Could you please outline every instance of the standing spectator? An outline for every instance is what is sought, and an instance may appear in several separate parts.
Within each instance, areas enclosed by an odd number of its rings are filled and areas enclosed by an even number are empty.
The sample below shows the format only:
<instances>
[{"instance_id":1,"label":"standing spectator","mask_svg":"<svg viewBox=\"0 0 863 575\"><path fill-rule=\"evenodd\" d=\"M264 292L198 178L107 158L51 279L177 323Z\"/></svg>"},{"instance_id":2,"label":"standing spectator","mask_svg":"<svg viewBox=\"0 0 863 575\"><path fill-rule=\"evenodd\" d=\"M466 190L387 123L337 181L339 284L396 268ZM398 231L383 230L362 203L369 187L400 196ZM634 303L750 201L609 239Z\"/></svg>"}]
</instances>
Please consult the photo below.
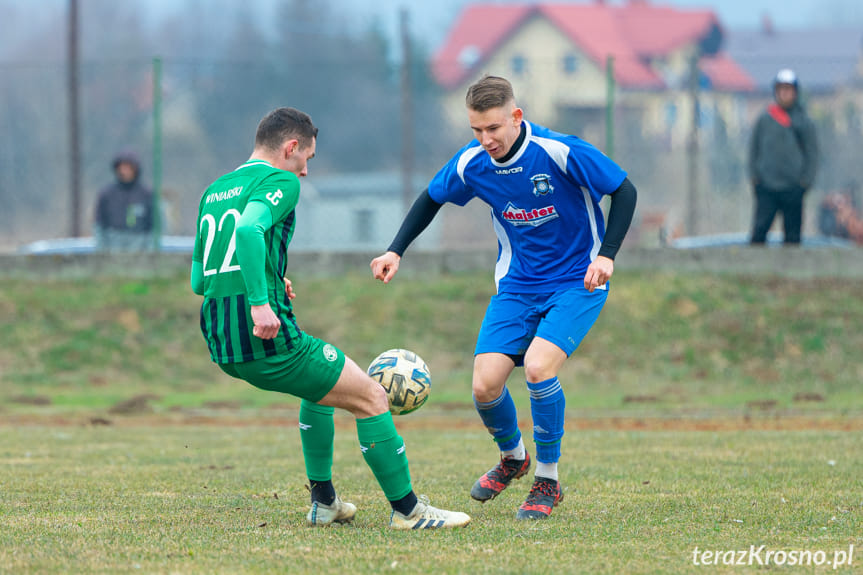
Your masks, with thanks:
<instances>
[{"instance_id":1,"label":"standing spectator","mask_svg":"<svg viewBox=\"0 0 863 575\"><path fill-rule=\"evenodd\" d=\"M130 152L125 152L117 155L111 163L116 181L103 188L98 197L94 222L94 233L98 250L109 252L146 251L153 248L154 208L152 191L140 183L140 163L136 155Z\"/></svg>"},{"instance_id":2,"label":"standing spectator","mask_svg":"<svg viewBox=\"0 0 863 575\"><path fill-rule=\"evenodd\" d=\"M795 245L800 243L803 214L803 200L815 177L817 164L817 147L814 126L799 102L799 84L795 73L789 69L783 69L778 72L774 82L774 101L758 119L751 138L749 154L749 174L754 187L755 205L751 242L756 245L765 243L767 234L777 213L782 212L785 245Z\"/></svg>"}]
</instances>

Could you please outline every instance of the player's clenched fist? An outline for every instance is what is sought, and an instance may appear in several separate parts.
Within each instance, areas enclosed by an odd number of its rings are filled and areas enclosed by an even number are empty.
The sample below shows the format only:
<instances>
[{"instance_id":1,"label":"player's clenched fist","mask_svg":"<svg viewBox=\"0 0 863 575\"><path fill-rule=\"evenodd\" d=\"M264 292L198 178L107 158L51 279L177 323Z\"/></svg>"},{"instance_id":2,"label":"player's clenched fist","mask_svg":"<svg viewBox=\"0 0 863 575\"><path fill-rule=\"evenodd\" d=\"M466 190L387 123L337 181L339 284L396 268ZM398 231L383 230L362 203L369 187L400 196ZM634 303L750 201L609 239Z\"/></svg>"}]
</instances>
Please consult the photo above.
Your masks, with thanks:
<instances>
[{"instance_id":1,"label":"player's clenched fist","mask_svg":"<svg viewBox=\"0 0 863 575\"><path fill-rule=\"evenodd\" d=\"M261 339L269 340L275 338L279 331L280 325L280 321L268 304L256 306L251 306L251 314L254 326L253 329L253 335Z\"/></svg>"},{"instance_id":2,"label":"player's clenched fist","mask_svg":"<svg viewBox=\"0 0 863 575\"><path fill-rule=\"evenodd\" d=\"M398 270L401 257L394 252L390 251L372 260L370 265L374 278L382 281L386 284L392 279Z\"/></svg>"},{"instance_id":3,"label":"player's clenched fist","mask_svg":"<svg viewBox=\"0 0 863 575\"><path fill-rule=\"evenodd\" d=\"M613 273L614 265L612 259L602 256L597 256L595 260L588 267L584 280L585 287L589 292L593 292L597 288L605 284L610 278Z\"/></svg>"}]
</instances>

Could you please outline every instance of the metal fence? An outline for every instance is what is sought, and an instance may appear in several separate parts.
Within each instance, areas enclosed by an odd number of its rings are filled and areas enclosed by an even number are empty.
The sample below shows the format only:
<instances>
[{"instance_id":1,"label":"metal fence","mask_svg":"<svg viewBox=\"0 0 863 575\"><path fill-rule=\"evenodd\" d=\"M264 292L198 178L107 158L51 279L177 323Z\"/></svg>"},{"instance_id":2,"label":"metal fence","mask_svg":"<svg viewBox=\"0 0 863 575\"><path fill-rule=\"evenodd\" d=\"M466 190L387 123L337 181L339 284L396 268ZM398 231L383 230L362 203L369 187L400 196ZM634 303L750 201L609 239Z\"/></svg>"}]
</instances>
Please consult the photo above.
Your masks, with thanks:
<instances>
[{"instance_id":1,"label":"metal fence","mask_svg":"<svg viewBox=\"0 0 863 575\"><path fill-rule=\"evenodd\" d=\"M332 182L355 180L354 194L369 201L343 217L354 219L338 227L340 244L366 248L394 232L405 207L402 167L409 149L413 195L470 136L466 120L454 122L440 90L423 72L426 63L419 62L408 93L411 103L407 117L402 106L404 90L400 68L372 69L368 58L346 54L339 60L306 60L306 68L293 74L273 75L272 68L253 61L198 61L165 59L162 63L162 146L154 147L153 61L84 61L81 65L81 228L89 235L97 191L111 180L110 160L118 150L133 149L143 158L143 182L151 184L155 153L160 161L163 232L172 235L193 235L199 197L207 184L249 157L256 123L267 110L279 105L293 105L310 112L321 131L308 182L319 190L331 187ZM721 117L708 107L702 110L696 156L687 155L686 148L646 126L638 110L618 99L614 112L614 159L629 172L639 191L639 210L628 242L653 246L664 236L685 233L690 226L700 234L747 232L751 215L751 193L744 168L749 129L727 130ZM70 172L66 67L62 64L0 63L0 249L13 250L36 240L67 237L70 232ZM816 122L821 152L819 176L807 204L806 234L816 233L815 208L825 192L863 180L861 108L852 97L823 96L809 100L809 112ZM606 145L605 109L561 114L552 129L584 136L601 148ZM443 222L427 247L468 248L473 241L488 241L485 232L474 234L455 215L451 223ZM745 123L751 125L757 112L769 101L769 94L741 96ZM329 235L317 230L308 249L338 248L327 243ZM368 206L389 205L377 221ZM697 222L687 222L689 202L694 202ZM363 190L360 181L385 182ZM348 226L356 230L357 238L343 237ZM694 164L697 176L694 191L689 174ZM364 234L363 226L375 226L376 234ZM304 209L314 209L314 199L309 199ZM328 221L319 214L312 221Z\"/></svg>"}]
</instances>

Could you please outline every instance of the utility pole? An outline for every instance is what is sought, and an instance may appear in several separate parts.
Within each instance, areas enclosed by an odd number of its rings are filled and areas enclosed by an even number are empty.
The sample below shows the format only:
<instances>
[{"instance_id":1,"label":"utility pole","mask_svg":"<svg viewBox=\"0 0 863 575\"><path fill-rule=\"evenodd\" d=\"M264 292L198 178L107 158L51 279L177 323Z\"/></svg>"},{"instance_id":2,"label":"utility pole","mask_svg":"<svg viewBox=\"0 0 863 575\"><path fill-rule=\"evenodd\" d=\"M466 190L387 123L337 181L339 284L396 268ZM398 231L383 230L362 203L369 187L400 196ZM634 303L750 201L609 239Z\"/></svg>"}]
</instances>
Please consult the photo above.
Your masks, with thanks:
<instances>
[{"instance_id":1,"label":"utility pole","mask_svg":"<svg viewBox=\"0 0 863 575\"><path fill-rule=\"evenodd\" d=\"M400 11L400 35L402 51L401 84L401 135L402 143L401 164L402 198L405 213L407 212L415 194L413 189L414 155L414 127L413 96L411 70L412 65L411 44L409 29L409 13L407 8L402 7Z\"/></svg>"},{"instance_id":2,"label":"utility pole","mask_svg":"<svg viewBox=\"0 0 863 575\"><path fill-rule=\"evenodd\" d=\"M700 71L698 65L700 51L697 47L690 56L688 89L692 110L691 125L687 143L687 214L686 229L689 236L696 236L699 230L698 221L699 216L698 209L698 167L699 141L698 129L700 117L699 90Z\"/></svg>"},{"instance_id":3,"label":"utility pole","mask_svg":"<svg viewBox=\"0 0 863 575\"><path fill-rule=\"evenodd\" d=\"M79 81L78 72L79 68L78 27L78 0L69 0L67 47L67 92L68 114L70 184L71 197L70 202L70 227L69 232L72 237L81 237L81 193L80 170L80 128L79 105Z\"/></svg>"},{"instance_id":4,"label":"utility pole","mask_svg":"<svg viewBox=\"0 0 863 575\"><path fill-rule=\"evenodd\" d=\"M605 152L608 157L614 159L614 117L615 95L614 60L614 56L608 55L606 61L606 137Z\"/></svg>"}]
</instances>

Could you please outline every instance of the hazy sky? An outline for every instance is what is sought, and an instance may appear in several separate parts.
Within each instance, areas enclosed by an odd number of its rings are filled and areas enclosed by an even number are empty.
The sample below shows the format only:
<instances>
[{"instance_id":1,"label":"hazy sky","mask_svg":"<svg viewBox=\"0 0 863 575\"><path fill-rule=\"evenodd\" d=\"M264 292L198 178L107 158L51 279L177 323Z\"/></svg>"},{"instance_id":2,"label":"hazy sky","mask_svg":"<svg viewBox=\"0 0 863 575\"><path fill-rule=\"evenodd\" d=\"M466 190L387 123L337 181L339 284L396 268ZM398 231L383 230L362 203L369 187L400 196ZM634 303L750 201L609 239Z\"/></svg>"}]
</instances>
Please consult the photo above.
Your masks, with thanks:
<instances>
[{"instance_id":1,"label":"hazy sky","mask_svg":"<svg viewBox=\"0 0 863 575\"><path fill-rule=\"evenodd\" d=\"M763 14L768 14L776 26L791 28L842 23L849 23L849 17L863 27L861 0L651 0L652 4L692 8L705 8L714 10L725 27L752 28L759 26ZM345 10L361 18L380 17L394 27L398 10L402 6L407 6L411 12L413 25L426 31L439 42L456 15L471 0L436 0L432 1L378 0L367 1L355 0L342 0ZM520 3L525 0L484 0L488 3ZM607 0L611 3L619 4L626 0Z\"/></svg>"},{"instance_id":2,"label":"hazy sky","mask_svg":"<svg viewBox=\"0 0 863 575\"><path fill-rule=\"evenodd\" d=\"M655 4L675 6L683 8L706 8L714 10L726 28L757 28L764 14L768 14L777 28L797 28L809 26L848 25L863 27L863 11L860 0L648 0ZM338 14L346 21L352 22L361 27L367 27L376 21L390 34L396 34L399 9L405 5L410 11L411 30L431 52L439 47L452 23L462 8L474 0L329 0L332 6L338 6ZM7 5L12 5L18 13L29 16L23 21L38 22L51 12L64 11L69 0L5 0ZM126 2L137 2L152 9L156 18L186 4L186 0L122 0ZM272 22L271 7L279 0L248 0L246 4L257 8L263 20ZM488 3L530 2L533 0L483 0ZM79 0L79 4L85 11L87 0ZM617 5L627 0L606 0ZM197 0L206 6L208 0ZM231 7L243 5L228 2Z\"/></svg>"},{"instance_id":3,"label":"hazy sky","mask_svg":"<svg viewBox=\"0 0 863 575\"><path fill-rule=\"evenodd\" d=\"M764 14L768 14L777 28L796 28L820 25L857 25L863 29L863 11L860 0L650 0L652 4L692 8L705 8L713 10L726 28L755 28L759 26ZM349 13L359 20L369 22L376 18L390 30L396 30L399 7L406 6L410 10L412 30L426 40L428 46L434 49L440 45L455 17L472 0L330 0L342 5L345 13ZM526 0L483 0L487 3L521 3ZM626 0L606 0L613 4L619 4Z\"/></svg>"}]
</instances>

